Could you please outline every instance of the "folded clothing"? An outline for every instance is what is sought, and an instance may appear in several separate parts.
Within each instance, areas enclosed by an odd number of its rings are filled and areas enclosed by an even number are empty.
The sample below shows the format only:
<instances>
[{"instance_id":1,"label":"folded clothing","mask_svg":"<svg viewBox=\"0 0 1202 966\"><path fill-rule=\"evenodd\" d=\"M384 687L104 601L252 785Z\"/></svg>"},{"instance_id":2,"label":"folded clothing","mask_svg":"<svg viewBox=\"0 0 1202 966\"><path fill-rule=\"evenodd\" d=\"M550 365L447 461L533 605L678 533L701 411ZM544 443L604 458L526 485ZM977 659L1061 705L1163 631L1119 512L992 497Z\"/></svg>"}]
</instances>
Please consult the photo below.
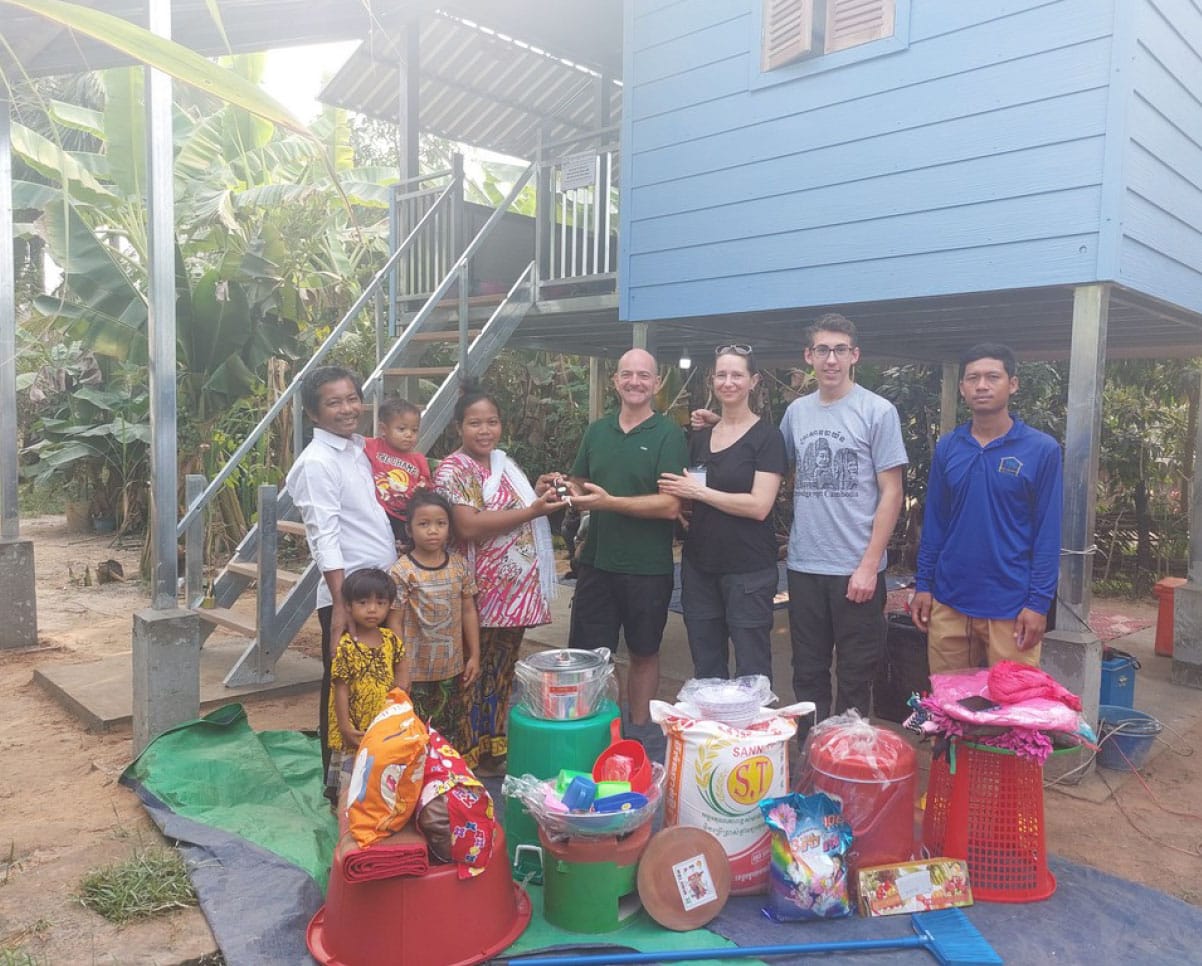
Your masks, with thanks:
<instances>
[{"instance_id":1,"label":"folded clothing","mask_svg":"<svg viewBox=\"0 0 1202 966\"><path fill-rule=\"evenodd\" d=\"M990 692L990 672L986 669L931 675L932 693L921 702L928 709L941 711L949 717L969 724L1027 728L1085 735L1088 740L1092 740L1092 734L1082 730L1083 720L1080 714L1058 700L1042 697L1033 697L1012 703L999 703L997 707L974 709L961 703L966 697L984 697L996 702L998 698Z\"/></svg>"},{"instance_id":2,"label":"folded clothing","mask_svg":"<svg viewBox=\"0 0 1202 966\"><path fill-rule=\"evenodd\" d=\"M334 854L334 862L341 865L343 877L347 882L360 882L392 878L400 876L421 876L429 872L429 861L426 841L419 831L410 825L400 831L386 837L366 848L360 848L349 832L342 835Z\"/></svg>"},{"instance_id":3,"label":"folded clothing","mask_svg":"<svg viewBox=\"0 0 1202 966\"><path fill-rule=\"evenodd\" d=\"M990 697L1004 704L1014 704L1034 698L1043 698L1057 701L1076 711L1082 711L1082 703L1080 697L1062 686L1051 675L1039 668L1007 660L1003 660L992 666L988 674L988 689Z\"/></svg>"}]
</instances>

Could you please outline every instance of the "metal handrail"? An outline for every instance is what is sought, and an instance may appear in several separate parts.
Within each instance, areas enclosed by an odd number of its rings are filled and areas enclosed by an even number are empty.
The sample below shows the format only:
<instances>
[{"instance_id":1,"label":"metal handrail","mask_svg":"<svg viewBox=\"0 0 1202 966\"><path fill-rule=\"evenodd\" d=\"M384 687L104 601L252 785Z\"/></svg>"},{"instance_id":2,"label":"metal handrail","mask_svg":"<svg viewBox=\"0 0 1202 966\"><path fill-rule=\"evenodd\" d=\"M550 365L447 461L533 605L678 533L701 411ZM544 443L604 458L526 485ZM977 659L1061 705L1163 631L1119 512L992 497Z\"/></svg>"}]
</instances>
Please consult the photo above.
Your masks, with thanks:
<instances>
[{"instance_id":1,"label":"metal handrail","mask_svg":"<svg viewBox=\"0 0 1202 966\"><path fill-rule=\"evenodd\" d=\"M416 198L429 196L437 194L441 189L436 186L430 188L416 189L403 193L394 193L393 202L398 203Z\"/></svg>"},{"instance_id":2,"label":"metal handrail","mask_svg":"<svg viewBox=\"0 0 1202 966\"><path fill-rule=\"evenodd\" d=\"M453 167L432 172L424 173L396 182L393 187L394 191L406 185L419 184L426 181L431 181L446 177L452 177L454 173Z\"/></svg>"},{"instance_id":3,"label":"metal handrail","mask_svg":"<svg viewBox=\"0 0 1202 966\"><path fill-rule=\"evenodd\" d=\"M189 524L197 517L232 475L238 466L284 409L285 405L295 396L304 377L318 365L383 284L395 264L414 242L418 235L435 213L452 195L457 183L452 181L445 188L434 203L378 271L355 302L306 364L301 368L288 386L201 494L188 507L178 522L176 530L177 538L183 537Z\"/></svg>"},{"instance_id":4,"label":"metal handrail","mask_svg":"<svg viewBox=\"0 0 1202 966\"><path fill-rule=\"evenodd\" d=\"M450 289L465 267L509 209L533 176L538 166L532 162L517 180L507 197L498 205L425 303L382 359L363 385L364 396L369 398L385 372L401 354Z\"/></svg>"}]
</instances>

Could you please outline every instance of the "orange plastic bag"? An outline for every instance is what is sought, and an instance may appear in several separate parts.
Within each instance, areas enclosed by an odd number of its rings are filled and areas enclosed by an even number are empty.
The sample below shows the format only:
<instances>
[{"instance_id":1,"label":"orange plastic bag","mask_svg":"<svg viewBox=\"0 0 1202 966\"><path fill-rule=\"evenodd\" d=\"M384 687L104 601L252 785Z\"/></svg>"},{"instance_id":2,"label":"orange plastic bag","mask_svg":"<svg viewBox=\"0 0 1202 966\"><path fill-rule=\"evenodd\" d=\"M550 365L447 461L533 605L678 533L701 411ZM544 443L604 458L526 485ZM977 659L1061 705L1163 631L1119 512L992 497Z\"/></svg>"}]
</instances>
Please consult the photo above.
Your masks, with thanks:
<instances>
[{"instance_id":1,"label":"orange plastic bag","mask_svg":"<svg viewBox=\"0 0 1202 966\"><path fill-rule=\"evenodd\" d=\"M402 828L415 811L421 793L429 734L426 727L416 715L408 693L395 687L388 695L388 703L370 724L359 746L349 787L347 813L349 830L360 847L365 848Z\"/></svg>"}]
</instances>

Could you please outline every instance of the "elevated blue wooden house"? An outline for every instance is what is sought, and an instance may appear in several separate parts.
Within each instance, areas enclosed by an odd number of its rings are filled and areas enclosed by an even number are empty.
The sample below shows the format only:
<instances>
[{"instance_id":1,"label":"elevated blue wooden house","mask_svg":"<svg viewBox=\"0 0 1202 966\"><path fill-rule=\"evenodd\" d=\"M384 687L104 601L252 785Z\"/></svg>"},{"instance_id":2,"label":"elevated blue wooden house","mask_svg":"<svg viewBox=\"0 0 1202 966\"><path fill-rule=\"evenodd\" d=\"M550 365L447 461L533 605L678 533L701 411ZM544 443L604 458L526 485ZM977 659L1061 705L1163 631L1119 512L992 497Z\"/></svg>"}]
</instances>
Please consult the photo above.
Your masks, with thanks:
<instances>
[{"instance_id":1,"label":"elevated blue wooden house","mask_svg":"<svg viewBox=\"0 0 1202 966\"><path fill-rule=\"evenodd\" d=\"M637 0L626 6L622 141L623 181L619 314L624 321L653 323L665 339L688 330L684 318L738 331L754 320L757 332L838 307L861 325L868 354L942 362L981 338L1003 336L1031 359L1066 355L1075 288L1110 282L1107 344L1110 354L1199 353L1202 294L1202 10L1185 0L1044 0L830 0L825 4L779 0Z\"/></svg>"}]
</instances>

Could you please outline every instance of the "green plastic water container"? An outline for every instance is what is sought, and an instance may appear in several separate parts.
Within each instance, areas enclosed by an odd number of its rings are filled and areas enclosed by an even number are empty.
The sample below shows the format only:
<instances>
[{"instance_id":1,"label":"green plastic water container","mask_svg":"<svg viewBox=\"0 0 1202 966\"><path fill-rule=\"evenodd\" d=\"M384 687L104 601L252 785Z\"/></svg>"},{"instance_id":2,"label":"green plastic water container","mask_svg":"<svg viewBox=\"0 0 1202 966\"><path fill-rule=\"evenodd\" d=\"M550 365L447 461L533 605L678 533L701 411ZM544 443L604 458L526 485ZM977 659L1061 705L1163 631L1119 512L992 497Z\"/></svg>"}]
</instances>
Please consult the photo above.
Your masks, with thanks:
<instances>
[{"instance_id":1,"label":"green plastic water container","mask_svg":"<svg viewBox=\"0 0 1202 966\"><path fill-rule=\"evenodd\" d=\"M531 774L542 779L555 778L562 769L591 772L594 761L611 742L611 722L619 717L619 709L614 702L606 700L595 713L587 717L563 720L549 720L534 717L519 706L511 708L508 718L507 773L514 775ZM503 823L511 862L519 845L538 845L538 829L536 821L526 813L518 801L510 799L505 802ZM536 861L526 853L515 871L519 876L532 875L534 881L539 881L539 868Z\"/></svg>"},{"instance_id":2,"label":"green plastic water container","mask_svg":"<svg viewBox=\"0 0 1202 966\"><path fill-rule=\"evenodd\" d=\"M570 932L591 934L615 931L642 908L637 889L637 874L640 859L650 839L651 823L647 822L625 838L606 837L597 839L573 838L554 842L543 833L540 837L544 870L544 915L548 923Z\"/></svg>"}]
</instances>

